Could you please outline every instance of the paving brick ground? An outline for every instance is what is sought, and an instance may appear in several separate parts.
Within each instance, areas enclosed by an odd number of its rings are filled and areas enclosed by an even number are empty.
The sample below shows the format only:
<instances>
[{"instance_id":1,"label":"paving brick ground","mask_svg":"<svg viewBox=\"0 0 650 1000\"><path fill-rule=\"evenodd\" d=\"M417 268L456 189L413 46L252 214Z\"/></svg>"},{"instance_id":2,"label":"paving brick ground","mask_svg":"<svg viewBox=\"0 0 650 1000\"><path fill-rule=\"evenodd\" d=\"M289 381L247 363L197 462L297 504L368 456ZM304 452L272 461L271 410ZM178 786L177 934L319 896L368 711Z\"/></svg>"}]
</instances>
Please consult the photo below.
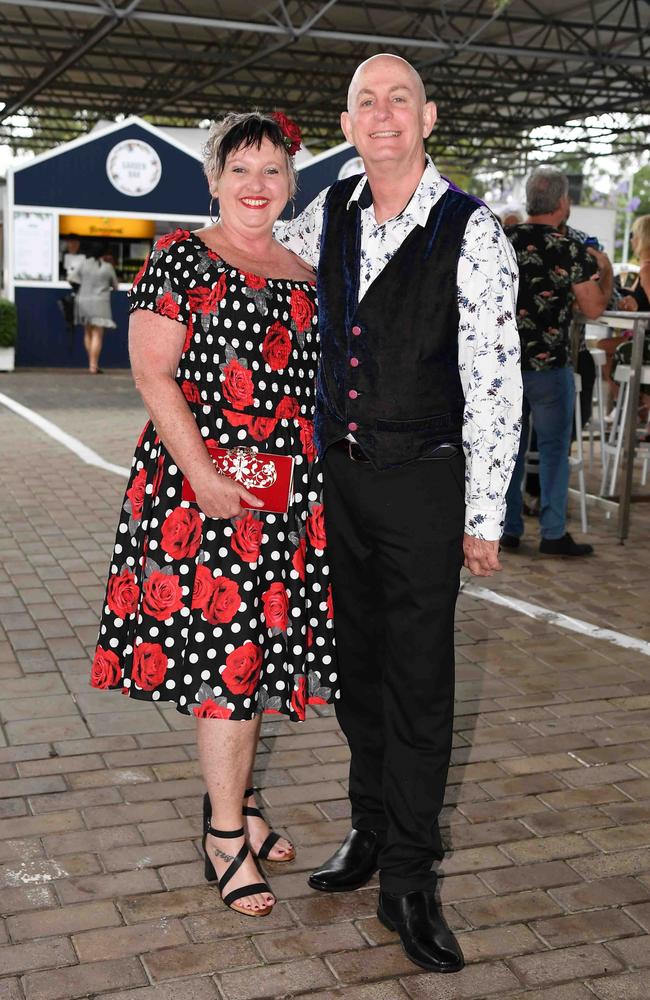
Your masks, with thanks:
<instances>
[{"instance_id":1,"label":"paving brick ground","mask_svg":"<svg viewBox=\"0 0 650 1000\"><path fill-rule=\"evenodd\" d=\"M202 879L199 851L201 782L191 721L168 708L145 705L87 687L89 662L123 483L117 476L89 467L28 423L0 407L2 470L0 669L2 696L0 750L0 1000L254 1000L271 997L367 1000L647 1000L650 996L650 658L462 595L457 616L458 680L454 755L443 821L449 852L442 867L441 892L448 918L461 937L468 964L458 977L438 977L418 972L375 917L376 887L330 897L309 890L304 873L326 857L348 827L346 789L347 751L334 717L325 709L298 727L282 721L265 723L257 773L269 818L298 845L298 858L291 865L267 867L279 903L270 918L257 923L228 911ZM633 510L633 536L626 547L617 546L612 523L594 514L595 558L575 563L537 557L532 538L489 586L627 634L650 640L648 585L650 507ZM112 461L126 466L144 415L126 374L38 373L1 376L0 390L39 411Z\"/></svg>"}]
</instances>

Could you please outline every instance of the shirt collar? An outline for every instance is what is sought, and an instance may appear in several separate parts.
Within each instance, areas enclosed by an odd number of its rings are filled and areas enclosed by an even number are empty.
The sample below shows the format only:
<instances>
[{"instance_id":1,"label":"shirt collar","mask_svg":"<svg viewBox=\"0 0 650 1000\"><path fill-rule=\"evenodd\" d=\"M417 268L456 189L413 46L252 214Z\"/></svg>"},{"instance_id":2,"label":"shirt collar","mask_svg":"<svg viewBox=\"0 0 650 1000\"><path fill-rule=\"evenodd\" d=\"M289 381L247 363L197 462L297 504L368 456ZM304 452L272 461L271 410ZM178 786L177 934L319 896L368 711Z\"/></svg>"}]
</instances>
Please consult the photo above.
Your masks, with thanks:
<instances>
[{"instance_id":1,"label":"shirt collar","mask_svg":"<svg viewBox=\"0 0 650 1000\"><path fill-rule=\"evenodd\" d=\"M425 167L419 183L410 201L401 213L396 218L407 219L414 224L422 226L426 224L430 211L435 199L435 195L442 178L430 156L426 154ZM367 176L364 173L352 193L346 207L349 209L353 203L358 203L363 210L372 206L372 195Z\"/></svg>"}]
</instances>

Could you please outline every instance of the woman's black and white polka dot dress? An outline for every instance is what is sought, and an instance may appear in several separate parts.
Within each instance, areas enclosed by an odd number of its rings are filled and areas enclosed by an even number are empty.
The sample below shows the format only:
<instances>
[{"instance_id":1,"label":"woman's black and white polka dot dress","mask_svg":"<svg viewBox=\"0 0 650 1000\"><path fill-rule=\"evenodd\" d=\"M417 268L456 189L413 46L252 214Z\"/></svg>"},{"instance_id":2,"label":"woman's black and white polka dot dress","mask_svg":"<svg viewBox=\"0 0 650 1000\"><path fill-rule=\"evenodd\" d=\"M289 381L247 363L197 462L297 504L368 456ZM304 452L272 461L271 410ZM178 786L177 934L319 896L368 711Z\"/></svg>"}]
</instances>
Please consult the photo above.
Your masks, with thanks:
<instances>
[{"instance_id":1,"label":"woman's black and white polka dot dress","mask_svg":"<svg viewBox=\"0 0 650 1000\"><path fill-rule=\"evenodd\" d=\"M133 698L174 702L180 712L205 717L247 719L264 710L304 720L306 704L325 704L337 697L331 592L327 566L320 466L314 450L312 420L318 352L315 287L311 283L269 279L239 271L222 260L195 235L181 229L158 240L130 291L130 309L147 309L176 320L188 329L176 378L205 440L227 447L242 445L295 457L293 497L287 514L268 514L245 510L233 520L207 519L196 504L182 499L183 476L148 421L137 444L117 534L91 679L94 688L121 688Z\"/></svg>"}]
</instances>

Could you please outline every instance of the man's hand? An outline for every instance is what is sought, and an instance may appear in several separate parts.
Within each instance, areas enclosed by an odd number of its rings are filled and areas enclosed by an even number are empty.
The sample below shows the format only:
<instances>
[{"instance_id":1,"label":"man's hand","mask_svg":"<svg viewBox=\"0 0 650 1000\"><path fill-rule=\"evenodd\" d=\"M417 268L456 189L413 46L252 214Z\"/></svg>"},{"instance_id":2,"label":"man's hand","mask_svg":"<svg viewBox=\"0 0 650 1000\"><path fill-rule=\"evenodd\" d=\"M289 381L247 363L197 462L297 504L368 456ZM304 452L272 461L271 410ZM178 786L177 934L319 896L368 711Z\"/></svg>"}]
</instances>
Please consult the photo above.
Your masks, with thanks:
<instances>
[{"instance_id":1,"label":"man's hand","mask_svg":"<svg viewBox=\"0 0 650 1000\"><path fill-rule=\"evenodd\" d=\"M595 260L598 266L598 285L605 302L604 309L606 309L610 301L612 295L614 278L612 264L608 256L603 252L588 246L587 251Z\"/></svg>"},{"instance_id":2,"label":"man's hand","mask_svg":"<svg viewBox=\"0 0 650 1000\"><path fill-rule=\"evenodd\" d=\"M599 271L605 273L611 272L613 270L611 262L607 254L593 247L587 247L587 251L596 261Z\"/></svg>"},{"instance_id":3,"label":"man's hand","mask_svg":"<svg viewBox=\"0 0 650 1000\"><path fill-rule=\"evenodd\" d=\"M464 558L464 565L475 576L491 576L494 572L502 569L498 556L499 550L499 540L485 540L466 534L463 540Z\"/></svg>"}]
</instances>

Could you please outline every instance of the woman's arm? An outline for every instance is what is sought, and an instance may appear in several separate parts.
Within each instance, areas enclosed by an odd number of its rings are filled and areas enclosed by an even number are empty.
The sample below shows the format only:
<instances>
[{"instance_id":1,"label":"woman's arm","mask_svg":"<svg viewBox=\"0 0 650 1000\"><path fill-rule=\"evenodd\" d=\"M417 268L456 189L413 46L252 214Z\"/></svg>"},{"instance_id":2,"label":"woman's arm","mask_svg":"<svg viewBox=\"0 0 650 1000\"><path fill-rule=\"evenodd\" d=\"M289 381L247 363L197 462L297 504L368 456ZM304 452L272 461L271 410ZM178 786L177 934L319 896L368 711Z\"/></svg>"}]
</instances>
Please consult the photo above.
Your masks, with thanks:
<instances>
[{"instance_id":1,"label":"woman's arm","mask_svg":"<svg viewBox=\"0 0 650 1000\"><path fill-rule=\"evenodd\" d=\"M217 474L191 411L175 378L184 343L185 328L173 320L142 309L137 309L132 314L129 327L129 350L135 383L159 436L179 467L190 481L197 497L197 503L208 517L229 518L241 513L241 501L257 508L264 504L236 482Z\"/></svg>"},{"instance_id":2,"label":"woman's arm","mask_svg":"<svg viewBox=\"0 0 650 1000\"><path fill-rule=\"evenodd\" d=\"M639 273L639 284L647 299L650 300L650 261L642 261Z\"/></svg>"}]
</instances>

